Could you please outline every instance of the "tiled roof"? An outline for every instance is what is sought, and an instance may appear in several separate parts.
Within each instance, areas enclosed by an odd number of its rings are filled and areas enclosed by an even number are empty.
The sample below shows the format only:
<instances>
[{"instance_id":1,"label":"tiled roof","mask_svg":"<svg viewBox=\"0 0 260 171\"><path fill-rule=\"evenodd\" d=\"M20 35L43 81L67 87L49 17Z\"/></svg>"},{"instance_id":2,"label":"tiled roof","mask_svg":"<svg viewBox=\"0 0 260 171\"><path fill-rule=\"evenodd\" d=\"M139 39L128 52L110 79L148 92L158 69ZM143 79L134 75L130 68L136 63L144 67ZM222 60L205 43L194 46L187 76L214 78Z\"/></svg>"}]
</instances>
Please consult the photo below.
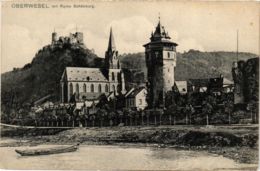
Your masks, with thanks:
<instances>
[{"instance_id":1,"label":"tiled roof","mask_svg":"<svg viewBox=\"0 0 260 171\"><path fill-rule=\"evenodd\" d=\"M67 80L70 81L84 81L97 82L101 82L108 81L108 80L105 75L103 71L99 68L92 68L74 67L66 67Z\"/></svg>"}]
</instances>

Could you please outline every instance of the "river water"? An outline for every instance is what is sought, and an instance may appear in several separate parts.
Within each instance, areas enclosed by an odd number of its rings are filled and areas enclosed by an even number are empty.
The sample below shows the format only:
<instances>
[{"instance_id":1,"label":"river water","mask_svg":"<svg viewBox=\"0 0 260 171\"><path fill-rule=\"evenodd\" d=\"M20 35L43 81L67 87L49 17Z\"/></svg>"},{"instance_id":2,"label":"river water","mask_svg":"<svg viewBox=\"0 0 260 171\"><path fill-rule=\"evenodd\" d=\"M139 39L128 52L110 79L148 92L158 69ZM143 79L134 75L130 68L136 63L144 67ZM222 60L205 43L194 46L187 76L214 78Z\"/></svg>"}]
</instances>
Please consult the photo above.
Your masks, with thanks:
<instances>
[{"instance_id":1,"label":"river water","mask_svg":"<svg viewBox=\"0 0 260 171\"><path fill-rule=\"evenodd\" d=\"M246 170L257 166L238 163L230 159L204 152L200 152L183 150L179 150L171 148L140 147L126 146L88 145L81 145L78 151L69 153L57 154L45 156L21 157L13 150L18 149L24 149L28 147L1 147L0 150L1 157L0 158L0 164L2 169L42 169L51 169L82 170L80 169L89 170L142 170L197 170L195 169L204 170L221 170L225 168L225 170L234 170L243 168ZM50 145L41 145L40 147L50 147Z\"/></svg>"}]
</instances>

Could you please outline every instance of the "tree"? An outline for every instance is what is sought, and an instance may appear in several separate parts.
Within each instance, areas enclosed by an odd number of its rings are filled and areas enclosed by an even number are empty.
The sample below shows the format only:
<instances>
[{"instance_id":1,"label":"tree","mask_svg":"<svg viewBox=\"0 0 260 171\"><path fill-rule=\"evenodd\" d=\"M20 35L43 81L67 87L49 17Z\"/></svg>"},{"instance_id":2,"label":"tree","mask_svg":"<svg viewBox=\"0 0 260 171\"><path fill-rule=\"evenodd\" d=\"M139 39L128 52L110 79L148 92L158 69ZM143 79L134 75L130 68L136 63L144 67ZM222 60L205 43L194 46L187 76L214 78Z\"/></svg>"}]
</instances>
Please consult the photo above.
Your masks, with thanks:
<instances>
[{"instance_id":1,"label":"tree","mask_svg":"<svg viewBox=\"0 0 260 171\"><path fill-rule=\"evenodd\" d=\"M50 119L51 117L51 125L53 128L55 120L57 123L57 120L56 109L52 109L51 113L49 114L51 114Z\"/></svg>"},{"instance_id":2,"label":"tree","mask_svg":"<svg viewBox=\"0 0 260 171\"><path fill-rule=\"evenodd\" d=\"M234 103L230 100L228 100L224 102L224 109L226 114L227 112L228 116L229 124L231 124L231 112L233 112L234 107Z\"/></svg>"},{"instance_id":3,"label":"tree","mask_svg":"<svg viewBox=\"0 0 260 171\"><path fill-rule=\"evenodd\" d=\"M123 122L123 118L124 114L121 110L117 110L116 112L120 120L120 124L121 123Z\"/></svg>"},{"instance_id":4,"label":"tree","mask_svg":"<svg viewBox=\"0 0 260 171\"><path fill-rule=\"evenodd\" d=\"M143 119L145 115L145 113L142 109L141 113L142 123L141 123L143 127L144 123L144 119Z\"/></svg>"},{"instance_id":5,"label":"tree","mask_svg":"<svg viewBox=\"0 0 260 171\"><path fill-rule=\"evenodd\" d=\"M98 109L96 113L97 116L100 121L100 127L104 126L103 125L103 122L105 118L107 115L107 111L103 109Z\"/></svg>"},{"instance_id":6,"label":"tree","mask_svg":"<svg viewBox=\"0 0 260 171\"><path fill-rule=\"evenodd\" d=\"M175 103L171 105L166 109L166 113L169 117L170 125L172 125L172 119L173 121L174 126L175 124L175 120L177 112L177 107Z\"/></svg>"},{"instance_id":7,"label":"tree","mask_svg":"<svg viewBox=\"0 0 260 171\"><path fill-rule=\"evenodd\" d=\"M95 114L91 114L89 117L90 121L92 121L92 127L96 126L95 125L95 118L96 118Z\"/></svg>"},{"instance_id":8,"label":"tree","mask_svg":"<svg viewBox=\"0 0 260 171\"><path fill-rule=\"evenodd\" d=\"M130 109L128 113L127 113L130 120L130 126L132 126L132 121L134 117L135 113L134 111Z\"/></svg>"},{"instance_id":9,"label":"tree","mask_svg":"<svg viewBox=\"0 0 260 171\"><path fill-rule=\"evenodd\" d=\"M184 111L184 112L186 116L186 125L189 124L191 124L191 116L194 112L195 114L195 111L191 104L186 104L183 111Z\"/></svg>"},{"instance_id":10,"label":"tree","mask_svg":"<svg viewBox=\"0 0 260 171\"><path fill-rule=\"evenodd\" d=\"M138 124L138 122L137 122L139 119L142 112L140 111L135 110L134 113L135 111L134 116L135 120L134 118L135 122L135 126L139 125Z\"/></svg>"},{"instance_id":11,"label":"tree","mask_svg":"<svg viewBox=\"0 0 260 171\"><path fill-rule=\"evenodd\" d=\"M109 125L112 126L113 126L113 120L115 120L116 114L114 111L110 111L112 112L109 112L108 116L109 120Z\"/></svg>"},{"instance_id":12,"label":"tree","mask_svg":"<svg viewBox=\"0 0 260 171\"><path fill-rule=\"evenodd\" d=\"M146 111L145 113L147 122L145 123L148 125L149 125L149 121L150 111Z\"/></svg>"},{"instance_id":13,"label":"tree","mask_svg":"<svg viewBox=\"0 0 260 171\"><path fill-rule=\"evenodd\" d=\"M65 114L66 126L69 127L69 122L71 119L71 115L67 113Z\"/></svg>"},{"instance_id":14,"label":"tree","mask_svg":"<svg viewBox=\"0 0 260 171\"><path fill-rule=\"evenodd\" d=\"M210 95L209 94L203 102L202 105L202 113L206 115L206 124L209 125L209 114L210 116L213 112L216 105L216 100L214 96Z\"/></svg>"},{"instance_id":15,"label":"tree","mask_svg":"<svg viewBox=\"0 0 260 171\"><path fill-rule=\"evenodd\" d=\"M211 104L207 102L203 105L202 112L202 113L206 115L206 125L209 125L209 115L213 112L213 108Z\"/></svg>"}]
</instances>

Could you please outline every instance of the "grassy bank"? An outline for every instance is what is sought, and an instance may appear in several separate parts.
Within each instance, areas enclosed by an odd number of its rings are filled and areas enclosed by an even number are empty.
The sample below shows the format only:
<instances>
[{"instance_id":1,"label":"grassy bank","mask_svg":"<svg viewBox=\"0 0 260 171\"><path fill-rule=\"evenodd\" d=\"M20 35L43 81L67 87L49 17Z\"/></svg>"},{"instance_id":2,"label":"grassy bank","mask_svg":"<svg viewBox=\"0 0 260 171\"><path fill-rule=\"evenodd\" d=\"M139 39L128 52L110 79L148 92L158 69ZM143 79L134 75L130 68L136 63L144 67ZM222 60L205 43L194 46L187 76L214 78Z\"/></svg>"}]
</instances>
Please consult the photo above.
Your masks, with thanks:
<instances>
[{"instance_id":1,"label":"grassy bank","mask_svg":"<svg viewBox=\"0 0 260 171\"><path fill-rule=\"evenodd\" d=\"M120 127L90 128L76 128L60 132L55 135L16 137L17 141L6 143L2 143L1 146L35 145L40 144L72 144L80 141L83 144L111 144L124 145L151 146L161 147L162 148L167 147L172 148L170 147L197 150L204 150L216 154L222 155L225 157L231 158L237 161L245 163L257 163L258 159L258 126L212 126L208 127L194 126L180 126L141 127Z\"/></svg>"}]
</instances>

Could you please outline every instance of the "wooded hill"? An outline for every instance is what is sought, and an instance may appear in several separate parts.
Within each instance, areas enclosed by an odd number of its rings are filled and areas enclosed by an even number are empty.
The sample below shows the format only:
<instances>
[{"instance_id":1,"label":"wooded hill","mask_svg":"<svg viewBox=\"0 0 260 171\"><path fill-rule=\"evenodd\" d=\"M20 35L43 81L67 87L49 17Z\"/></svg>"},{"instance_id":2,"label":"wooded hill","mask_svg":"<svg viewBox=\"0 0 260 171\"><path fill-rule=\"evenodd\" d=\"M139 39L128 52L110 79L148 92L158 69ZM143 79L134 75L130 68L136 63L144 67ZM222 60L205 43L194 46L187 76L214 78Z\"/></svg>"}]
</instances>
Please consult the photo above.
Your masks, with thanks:
<instances>
[{"instance_id":1,"label":"wooded hill","mask_svg":"<svg viewBox=\"0 0 260 171\"><path fill-rule=\"evenodd\" d=\"M63 46L57 47L52 47L51 45L47 45L37 52L31 63L27 64L22 68L17 68L12 71L1 74L1 83L2 87L1 92L1 101L2 109L19 108L27 104L31 104L37 100L52 93L54 101L58 101L60 92L60 78L66 66L91 67L102 67L104 63L104 59L97 56L88 49L81 46L77 46L68 44L64 44ZM232 62L236 60L236 52L202 52L194 50L183 53L177 53L177 65L175 75L176 80L185 80L191 78L207 78L221 75L222 74L229 79L232 80L231 72ZM139 84L145 82L147 73L146 69L144 53L134 53L132 54L124 54L120 55L121 63L125 73L126 87L130 87L132 82ZM251 58L258 57L254 54L248 53L239 53L239 59L245 60Z\"/></svg>"},{"instance_id":2,"label":"wooded hill","mask_svg":"<svg viewBox=\"0 0 260 171\"><path fill-rule=\"evenodd\" d=\"M186 80L192 78L204 78L217 77L221 74L228 79L232 81L232 76L231 71L232 67L232 63L237 60L236 52L220 52L222 51L214 52L203 52L195 50L191 50L183 53L177 53L177 64L175 70L175 80ZM121 55L121 59L122 67L134 70L138 74L143 73L146 80L147 70L145 63L145 53L135 53L133 54L125 54ZM242 53L242 52L238 54L238 60L245 60L257 57L257 55L250 53Z\"/></svg>"}]
</instances>

